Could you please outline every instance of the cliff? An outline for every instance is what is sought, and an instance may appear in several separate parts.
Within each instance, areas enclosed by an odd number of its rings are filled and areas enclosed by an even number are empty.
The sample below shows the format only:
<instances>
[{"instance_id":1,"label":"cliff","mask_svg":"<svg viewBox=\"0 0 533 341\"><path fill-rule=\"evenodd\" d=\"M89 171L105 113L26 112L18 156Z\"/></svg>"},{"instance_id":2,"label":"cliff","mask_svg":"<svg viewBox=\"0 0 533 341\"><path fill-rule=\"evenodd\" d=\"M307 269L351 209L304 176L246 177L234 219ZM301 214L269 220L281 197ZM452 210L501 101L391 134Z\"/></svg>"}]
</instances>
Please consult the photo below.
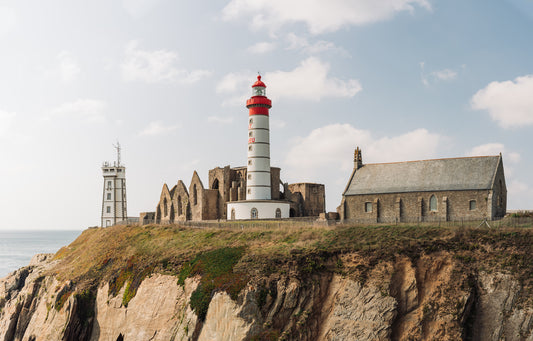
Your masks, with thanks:
<instances>
[{"instance_id":1,"label":"cliff","mask_svg":"<svg viewBox=\"0 0 533 341\"><path fill-rule=\"evenodd\" d=\"M0 280L0 340L462 340L533 340L532 258L533 236L530 229L476 229L394 226L388 227L205 229L144 226L85 230L77 240L54 255L36 255L29 265Z\"/></svg>"}]
</instances>

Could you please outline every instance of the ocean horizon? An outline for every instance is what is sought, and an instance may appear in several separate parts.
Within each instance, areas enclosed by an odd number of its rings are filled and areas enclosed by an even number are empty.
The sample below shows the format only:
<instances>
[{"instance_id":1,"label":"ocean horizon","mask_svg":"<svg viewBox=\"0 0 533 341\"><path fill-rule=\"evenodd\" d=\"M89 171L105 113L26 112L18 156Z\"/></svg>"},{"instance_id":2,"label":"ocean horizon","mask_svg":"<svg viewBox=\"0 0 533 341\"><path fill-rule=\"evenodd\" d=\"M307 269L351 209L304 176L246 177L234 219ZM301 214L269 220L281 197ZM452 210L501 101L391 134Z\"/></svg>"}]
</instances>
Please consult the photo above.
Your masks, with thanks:
<instances>
[{"instance_id":1,"label":"ocean horizon","mask_svg":"<svg viewBox=\"0 0 533 341\"><path fill-rule=\"evenodd\" d=\"M68 245L78 237L82 232L82 230L0 230L0 279L21 267L28 265L31 259L35 254L44 253L55 253L62 247Z\"/></svg>"}]
</instances>

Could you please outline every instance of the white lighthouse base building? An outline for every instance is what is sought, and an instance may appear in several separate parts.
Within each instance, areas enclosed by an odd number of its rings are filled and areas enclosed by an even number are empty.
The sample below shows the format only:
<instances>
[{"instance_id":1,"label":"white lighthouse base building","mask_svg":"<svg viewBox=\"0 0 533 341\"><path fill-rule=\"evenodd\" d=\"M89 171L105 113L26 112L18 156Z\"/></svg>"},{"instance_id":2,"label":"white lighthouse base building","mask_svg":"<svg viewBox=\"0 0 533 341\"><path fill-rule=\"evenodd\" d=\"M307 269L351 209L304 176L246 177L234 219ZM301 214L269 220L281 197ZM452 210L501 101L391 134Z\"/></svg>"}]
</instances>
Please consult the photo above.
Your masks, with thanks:
<instances>
[{"instance_id":1,"label":"white lighthouse base building","mask_svg":"<svg viewBox=\"0 0 533 341\"><path fill-rule=\"evenodd\" d=\"M265 200L246 200L242 201L229 202L227 205L227 215L228 219L235 220L262 219L276 219L289 218L290 205L287 201Z\"/></svg>"}]
</instances>

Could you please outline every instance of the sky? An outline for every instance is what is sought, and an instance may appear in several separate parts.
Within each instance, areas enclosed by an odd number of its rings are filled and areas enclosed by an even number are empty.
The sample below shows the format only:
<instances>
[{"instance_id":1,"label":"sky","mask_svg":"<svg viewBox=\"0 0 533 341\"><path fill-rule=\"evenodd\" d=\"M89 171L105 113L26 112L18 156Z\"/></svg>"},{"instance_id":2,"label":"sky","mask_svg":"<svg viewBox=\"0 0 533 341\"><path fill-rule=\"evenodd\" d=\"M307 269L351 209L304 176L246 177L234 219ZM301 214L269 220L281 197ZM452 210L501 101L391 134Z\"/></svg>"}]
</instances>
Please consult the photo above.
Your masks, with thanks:
<instances>
[{"instance_id":1,"label":"sky","mask_svg":"<svg viewBox=\"0 0 533 341\"><path fill-rule=\"evenodd\" d=\"M508 209L533 209L533 11L533 0L327 0L229 0L207 1L135 0L96 0L0 1L0 211L2 215L0 229L83 229L100 223L103 183L101 163L116 160L113 144L120 140L127 177L128 216L155 210L163 184L174 186L180 178L188 185L195 169L207 188L208 170L217 167L246 165L247 131L247 110L244 104L259 71L267 87L267 96L272 99L271 120L271 164L280 168L283 182L313 182L326 184L327 211L335 211L353 166L353 150L360 145L365 163L502 154L508 191Z\"/></svg>"}]
</instances>

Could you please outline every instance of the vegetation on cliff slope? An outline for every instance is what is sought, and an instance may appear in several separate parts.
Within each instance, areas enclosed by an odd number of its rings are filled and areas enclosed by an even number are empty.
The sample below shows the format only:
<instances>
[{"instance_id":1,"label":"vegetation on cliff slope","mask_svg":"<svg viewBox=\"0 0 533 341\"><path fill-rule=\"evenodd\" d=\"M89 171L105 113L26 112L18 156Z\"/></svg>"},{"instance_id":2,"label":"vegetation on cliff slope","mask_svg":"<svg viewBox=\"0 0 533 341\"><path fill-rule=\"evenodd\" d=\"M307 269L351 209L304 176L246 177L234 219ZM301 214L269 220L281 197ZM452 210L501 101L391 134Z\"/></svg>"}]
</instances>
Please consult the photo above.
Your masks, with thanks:
<instances>
[{"instance_id":1,"label":"vegetation on cliff slope","mask_svg":"<svg viewBox=\"0 0 533 341\"><path fill-rule=\"evenodd\" d=\"M226 290L234 299L249 278L296 270L303 275L320 271L338 272L365 281L369 270L381 261L404 255L415 260L424 253L448 251L467 268L474 266L479 269L512 271L518 275L526 293L533 285L533 230L529 228L472 228L404 225L363 227L348 226L330 227L317 227L223 228L198 229L175 226L116 226L108 228L92 228L84 231L73 243L57 252L55 258L61 260L54 270L59 279L73 281L77 291L95 287L102 282L110 282L110 294L115 295L126 285L122 304L127 305L144 278L154 272L175 275L181 284L189 276L201 276L201 283L190 304L200 317L204 316L213 291ZM361 255L362 262L355 267L345 268L337 255L354 252Z\"/></svg>"}]
</instances>

